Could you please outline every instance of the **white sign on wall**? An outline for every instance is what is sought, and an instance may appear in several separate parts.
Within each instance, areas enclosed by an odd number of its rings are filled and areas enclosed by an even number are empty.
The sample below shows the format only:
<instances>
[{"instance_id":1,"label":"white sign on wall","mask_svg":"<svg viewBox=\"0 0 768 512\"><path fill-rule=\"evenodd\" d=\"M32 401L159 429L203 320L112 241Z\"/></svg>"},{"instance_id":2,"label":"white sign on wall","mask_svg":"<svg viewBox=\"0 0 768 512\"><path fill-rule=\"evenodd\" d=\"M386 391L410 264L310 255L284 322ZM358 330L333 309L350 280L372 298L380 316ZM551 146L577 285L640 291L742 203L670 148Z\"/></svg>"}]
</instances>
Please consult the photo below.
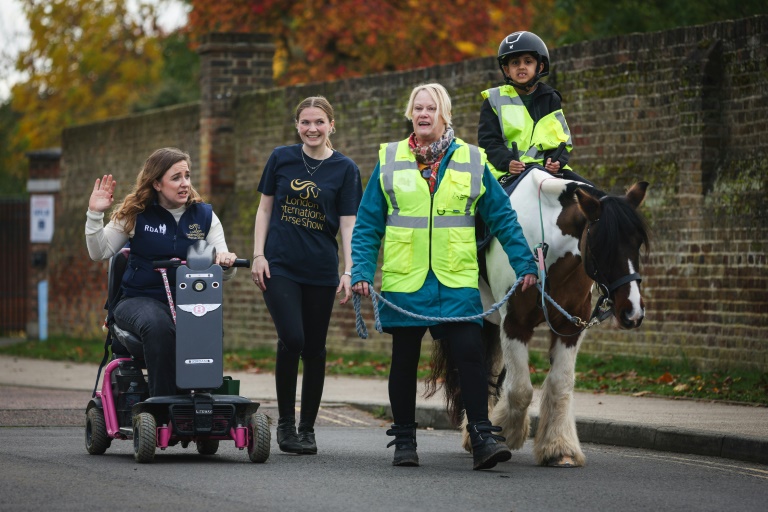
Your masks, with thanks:
<instances>
[{"instance_id":1,"label":"white sign on wall","mask_svg":"<svg viewBox=\"0 0 768 512\"><path fill-rule=\"evenodd\" d=\"M30 198L30 204L31 208L30 215L30 241L33 243L50 243L52 239L54 226L54 195L32 195Z\"/></svg>"}]
</instances>

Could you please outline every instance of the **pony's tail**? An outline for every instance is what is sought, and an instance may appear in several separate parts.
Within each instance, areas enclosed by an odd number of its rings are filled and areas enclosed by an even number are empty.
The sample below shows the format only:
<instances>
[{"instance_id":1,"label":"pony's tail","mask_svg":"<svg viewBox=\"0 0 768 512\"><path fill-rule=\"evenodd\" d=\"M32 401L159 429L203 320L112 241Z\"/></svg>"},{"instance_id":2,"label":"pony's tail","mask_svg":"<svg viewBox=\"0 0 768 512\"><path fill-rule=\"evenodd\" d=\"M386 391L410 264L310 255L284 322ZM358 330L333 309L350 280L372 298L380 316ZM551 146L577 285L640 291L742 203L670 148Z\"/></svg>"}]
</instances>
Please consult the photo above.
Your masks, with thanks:
<instances>
[{"instance_id":1,"label":"pony's tail","mask_svg":"<svg viewBox=\"0 0 768 512\"><path fill-rule=\"evenodd\" d=\"M453 363L448 343L443 340L434 340L431 362L431 371L426 382L424 398L433 397L442 385L445 395L445 403L449 419L453 425L457 427L461 424L463 416L463 402L460 388L458 372Z\"/></svg>"},{"instance_id":2,"label":"pony's tail","mask_svg":"<svg viewBox=\"0 0 768 512\"><path fill-rule=\"evenodd\" d=\"M448 343L442 340L435 340L431 360L431 371L426 382L424 397L428 398L434 396L442 384L444 389L446 408L450 421L457 427L462 423L464 412L458 372L453 363ZM482 341L483 345L486 375L488 380L488 387L489 405L495 404L498 399L506 371L502 364L499 326L484 320L482 331Z\"/></svg>"},{"instance_id":3,"label":"pony's tail","mask_svg":"<svg viewBox=\"0 0 768 512\"><path fill-rule=\"evenodd\" d=\"M503 364L500 339L500 326L484 320L482 331L482 339L485 355L485 361L486 373L488 377L489 395L489 402L494 405L499 397L501 392L501 388L506 375L506 368Z\"/></svg>"}]
</instances>

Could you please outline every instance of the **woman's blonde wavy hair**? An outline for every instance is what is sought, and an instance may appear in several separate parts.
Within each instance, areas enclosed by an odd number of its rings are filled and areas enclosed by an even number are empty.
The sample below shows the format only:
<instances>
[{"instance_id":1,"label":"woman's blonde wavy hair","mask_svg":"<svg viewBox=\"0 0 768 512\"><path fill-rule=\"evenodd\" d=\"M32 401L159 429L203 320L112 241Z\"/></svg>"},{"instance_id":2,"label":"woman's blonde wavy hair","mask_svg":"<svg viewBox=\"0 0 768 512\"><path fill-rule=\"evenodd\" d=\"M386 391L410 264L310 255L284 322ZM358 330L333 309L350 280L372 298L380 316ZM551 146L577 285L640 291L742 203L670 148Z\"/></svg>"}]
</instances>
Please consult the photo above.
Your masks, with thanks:
<instances>
[{"instance_id":1,"label":"woman's blonde wavy hair","mask_svg":"<svg viewBox=\"0 0 768 512\"><path fill-rule=\"evenodd\" d=\"M157 200L157 192L153 186L156 181L160 181L166 172L175 164L183 160L191 168L191 160L189 154L177 148L168 147L156 150L147 158L142 169L138 174L134 188L115 209L111 216L111 220L116 223L120 222L124 223L126 233L132 231L135 227L137 215L141 213L150 205ZM194 203L202 202L202 198L194 188L190 186L190 193L186 205L187 207Z\"/></svg>"}]
</instances>

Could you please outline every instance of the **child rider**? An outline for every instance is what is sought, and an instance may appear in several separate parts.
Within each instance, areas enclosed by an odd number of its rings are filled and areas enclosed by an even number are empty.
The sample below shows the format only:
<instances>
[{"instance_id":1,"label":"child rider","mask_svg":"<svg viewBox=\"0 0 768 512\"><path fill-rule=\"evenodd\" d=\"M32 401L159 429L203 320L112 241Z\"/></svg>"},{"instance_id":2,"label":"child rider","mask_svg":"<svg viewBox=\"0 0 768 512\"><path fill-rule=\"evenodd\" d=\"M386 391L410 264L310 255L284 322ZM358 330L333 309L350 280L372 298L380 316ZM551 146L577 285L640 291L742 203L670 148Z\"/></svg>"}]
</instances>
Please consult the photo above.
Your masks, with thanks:
<instances>
[{"instance_id":1,"label":"child rider","mask_svg":"<svg viewBox=\"0 0 768 512\"><path fill-rule=\"evenodd\" d=\"M504 177L515 179L527 168L536 164L553 174L592 185L567 166L572 146L572 138L562 110L560 92L539 80L548 75L550 66L548 48L538 36L530 32L520 31L508 35L499 46L498 59L506 84L482 92L483 99L478 130L478 145L486 151L490 170L497 179Z\"/></svg>"}]
</instances>

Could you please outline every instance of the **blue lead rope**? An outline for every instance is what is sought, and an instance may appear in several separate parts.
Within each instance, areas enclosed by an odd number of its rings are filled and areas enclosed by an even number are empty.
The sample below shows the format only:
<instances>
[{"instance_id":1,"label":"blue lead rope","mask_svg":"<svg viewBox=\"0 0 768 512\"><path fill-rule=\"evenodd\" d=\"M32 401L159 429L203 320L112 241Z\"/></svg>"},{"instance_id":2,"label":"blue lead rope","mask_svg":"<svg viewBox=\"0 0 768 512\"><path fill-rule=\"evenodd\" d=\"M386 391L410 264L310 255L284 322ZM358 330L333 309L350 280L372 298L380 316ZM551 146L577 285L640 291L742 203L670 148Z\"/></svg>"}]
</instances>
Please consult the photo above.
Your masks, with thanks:
<instances>
[{"instance_id":1,"label":"blue lead rope","mask_svg":"<svg viewBox=\"0 0 768 512\"><path fill-rule=\"evenodd\" d=\"M463 317L439 317L425 316L410 312L390 302L369 286L371 293L376 330L381 334L382 330L379 314L378 302L379 300L385 305L402 314L416 319L428 321L436 323L459 322L467 322L481 319L497 311L511 296L524 277L520 277L513 285L503 299L494 305L487 311L481 314ZM359 337L363 339L368 339L368 332L361 311L361 296L355 292L353 295L353 301L356 317L356 326Z\"/></svg>"},{"instance_id":2,"label":"blue lead rope","mask_svg":"<svg viewBox=\"0 0 768 512\"><path fill-rule=\"evenodd\" d=\"M513 285L503 299L495 304L487 311L481 314L463 317L435 317L416 314L403 309L387 300L370 286L376 332L383 333L379 315L378 301L380 300L385 305L402 314L413 318L437 323L456 322L464 322L478 320L488 316L498 310L509 299L523 279L521 276ZM353 304L356 316L356 327L359 338L368 339L368 331L362 316L361 307L361 295L353 292ZM549 302L573 324L578 325L583 321L577 317L573 317L554 301L549 295L545 293L540 283L537 283L537 287L544 297Z\"/></svg>"}]
</instances>

